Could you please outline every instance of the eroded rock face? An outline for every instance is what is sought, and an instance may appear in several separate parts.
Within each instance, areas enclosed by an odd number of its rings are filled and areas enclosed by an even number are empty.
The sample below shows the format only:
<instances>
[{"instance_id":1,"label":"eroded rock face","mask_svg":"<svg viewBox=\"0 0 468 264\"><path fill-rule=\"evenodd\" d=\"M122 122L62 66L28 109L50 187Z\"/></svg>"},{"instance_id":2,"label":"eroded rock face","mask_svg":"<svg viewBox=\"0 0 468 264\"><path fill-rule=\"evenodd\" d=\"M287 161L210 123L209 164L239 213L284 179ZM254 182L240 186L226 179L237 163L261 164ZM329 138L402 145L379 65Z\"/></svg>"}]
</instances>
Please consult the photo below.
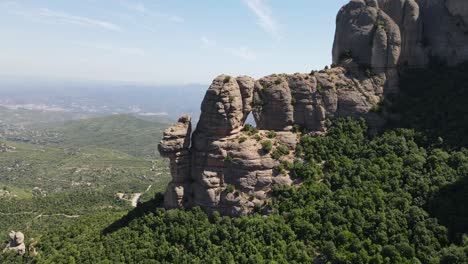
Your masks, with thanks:
<instances>
[{"instance_id":1,"label":"eroded rock face","mask_svg":"<svg viewBox=\"0 0 468 264\"><path fill-rule=\"evenodd\" d=\"M192 137L192 145L190 150L192 158L190 206L200 206L210 212L215 210L227 215L240 216L252 212L254 208L263 206L274 183L274 178L281 176L272 169L279 164L278 160L272 159L270 155L262 150L261 139L256 140L253 135L249 135L242 131L246 118L256 106L256 97L259 87L259 83L252 78L244 76L236 78L222 75L215 79L206 94L201 107L201 116L196 129ZM257 137L266 138L265 132L258 132ZM294 143L297 138L294 134ZM282 174L282 177L290 177Z\"/></svg>"},{"instance_id":2,"label":"eroded rock face","mask_svg":"<svg viewBox=\"0 0 468 264\"><path fill-rule=\"evenodd\" d=\"M460 63L468 59L468 22L467 2L464 0L447 0L443 1L425 0L418 0L421 11L421 18L420 23L423 23L423 44L425 52L428 56L437 57L448 64L453 65Z\"/></svg>"},{"instance_id":3,"label":"eroded rock face","mask_svg":"<svg viewBox=\"0 0 468 264\"><path fill-rule=\"evenodd\" d=\"M421 13L419 5L416 0L380 0L379 3L380 8L396 23L400 31L402 40L400 62L401 64L416 65L425 65L427 61L422 43L423 35L423 27L420 18Z\"/></svg>"},{"instance_id":4,"label":"eroded rock face","mask_svg":"<svg viewBox=\"0 0 468 264\"><path fill-rule=\"evenodd\" d=\"M424 67L429 63L430 59L435 57L450 65L454 65L462 62L468 59L468 2L464 0L379 0L379 6L382 11L389 15L397 25L400 31L402 39L402 50L399 62L402 65L407 65L411 67Z\"/></svg>"},{"instance_id":5,"label":"eroded rock face","mask_svg":"<svg viewBox=\"0 0 468 264\"><path fill-rule=\"evenodd\" d=\"M190 139L190 125L186 118L181 118L178 123L166 130L159 146L162 155L170 158L173 180L166 191L165 204L166 208L173 208L199 206L210 212L217 211L227 215L240 216L251 213L256 209L265 212L271 212L266 203L271 197L271 189L277 185L292 185L295 181L279 166L282 161L294 162L294 153L299 135L292 132L293 124L311 131L326 132L326 120L341 116L371 116L367 113L379 101L384 89L385 74L366 77L365 73L355 74L342 67L338 67L310 74L272 75L257 80L244 76L236 78L230 76L222 75L215 79L206 94L201 107L201 116L196 129ZM243 131L245 120L252 111L259 131ZM264 143L270 141L272 150L265 150ZM277 149L289 152L280 154L273 154Z\"/></svg>"},{"instance_id":6,"label":"eroded rock face","mask_svg":"<svg viewBox=\"0 0 468 264\"><path fill-rule=\"evenodd\" d=\"M381 0L375 1L353 0L341 9L337 17L337 26L333 51L333 61L338 64L345 57L352 57L358 65L371 65L376 72L384 71L399 65L404 65L412 67L426 67L431 58L437 58L450 65L458 64L468 59L468 2L464 0Z\"/></svg>"},{"instance_id":7,"label":"eroded rock face","mask_svg":"<svg viewBox=\"0 0 468 264\"><path fill-rule=\"evenodd\" d=\"M192 149L193 153L193 162L194 166L192 171L193 189L193 199L194 205L198 205L209 211L218 211L224 214L236 216L244 215L253 211L256 206L261 207L269 196L269 192L278 179L287 178L287 182L291 185L292 181L288 175L283 175L273 169L279 164L279 160L274 160L270 155L262 149L262 142L268 140L272 142L280 142L280 139L268 139L265 135L266 131L261 131L256 135L261 138L258 142L254 136L250 136L243 131L229 138L224 138L210 142L207 148L203 149ZM288 131L290 135L296 143L297 137Z\"/></svg>"},{"instance_id":8,"label":"eroded rock face","mask_svg":"<svg viewBox=\"0 0 468 264\"><path fill-rule=\"evenodd\" d=\"M314 135L325 134L327 121L339 117L351 116L367 118L371 128L383 125L383 118L372 111L387 94L398 92L398 70L401 66L424 67L432 56L438 57L452 65L468 59L468 2L464 0L352 0L338 12L333 58L336 67L308 74L274 74L256 80L248 76L234 77L226 75L217 76L209 88L201 105L201 115L195 131L191 137L190 118L184 117L165 132L159 148L162 155L170 158L173 180L166 189L165 208L175 208L200 206L208 212L218 211L225 215L242 216L257 210L267 213L273 212L267 205L273 187L279 185L293 185L297 183L280 166L282 162L294 162L294 152L299 136L294 131L299 127ZM245 121L251 112L254 117L258 131L243 131Z\"/></svg>"},{"instance_id":9,"label":"eroded rock face","mask_svg":"<svg viewBox=\"0 0 468 264\"><path fill-rule=\"evenodd\" d=\"M19 255L24 255L26 252L26 247L24 241L24 233L20 232L11 231L8 235L8 240L9 240L8 244L4 250L2 251L5 252L10 251L14 251L18 252Z\"/></svg>"},{"instance_id":10,"label":"eroded rock face","mask_svg":"<svg viewBox=\"0 0 468 264\"><path fill-rule=\"evenodd\" d=\"M248 76L241 76L237 78L236 79L237 83L240 89L241 94L242 98L243 108L243 120L241 121L245 122L249 114L252 110L252 106L254 97L255 79L252 78Z\"/></svg>"},{"instance_id":11,"label":"eroded rock face","mask_svg":"<svg viewBox=\"0 0 468 264\"><path fill-rule=\"evenodd\" d=\"M383 87L385 83L385 74L368 77L364 73L354 74L341 67L329 69L309 74L279 75L272 75L259 80L255 90L255 97L253 111L258 129L281 131L290 131L293 125L298 125L310 131L326 131L325 121L336 117L352 115L357 117L366 115L373 106L378 103L383 93Z\"/></svg>"},{"instance_id":12,"label":"eroded rock face","mask_svg":"<svg viewBox=\"0 0 468 264\"><path fill-rule=\"evenodd\" d=\"M294 110L292 104L292 98L291 91L288 84L286 76L280 75L273 75L262 78L258 82L255 91L255 100L254 117L259 129L270 130L286 130L294 125Z\"/></svg>"},{"instance_id":13,"label":"eroded rock face","mask_svg":"<svg viewBox=\"0 0 468 264\"><path fill-rule=\"evenodd\" d=\"M384 12L379 7L377 1L373 0L352 0L340 10L337 16L335 40L333 48L333 61L338 64L344 59L351 58L359 65L369 66L377 73L384 73L389 68L396 67L401 51L401 37L399 28L393 20Z\"/></svg>"},{"instance_id":14,"label":"eroded rock face","mask_svg":"<svg viewBox=\"0 0 468 264\"><path fill-rule=\"evenodd\" d=\"M183 207L190 192L190 167L191 157L190 153L191 123L191 116L182 116L178 121L178 122L164 131L163 138L158 146L159 151L162 156L169 158L172 180L169 184L166 190L164 203L166 208L178 208Z\"/></svg>"},{"instance_id":15,"label":"eroded rock face","mask_svg":"<svg viewBox=\"0 0 468 264\"><path fill-rule=\"evenodd\" d=\"M201 106L201 115L197 127L197 132L203 132L208 137L223 137L238 132L242 127L244 118L243 99L240 88L236 79L226 75L219 75L213 82L206 93Z\"/></svg>"}]
</instances>

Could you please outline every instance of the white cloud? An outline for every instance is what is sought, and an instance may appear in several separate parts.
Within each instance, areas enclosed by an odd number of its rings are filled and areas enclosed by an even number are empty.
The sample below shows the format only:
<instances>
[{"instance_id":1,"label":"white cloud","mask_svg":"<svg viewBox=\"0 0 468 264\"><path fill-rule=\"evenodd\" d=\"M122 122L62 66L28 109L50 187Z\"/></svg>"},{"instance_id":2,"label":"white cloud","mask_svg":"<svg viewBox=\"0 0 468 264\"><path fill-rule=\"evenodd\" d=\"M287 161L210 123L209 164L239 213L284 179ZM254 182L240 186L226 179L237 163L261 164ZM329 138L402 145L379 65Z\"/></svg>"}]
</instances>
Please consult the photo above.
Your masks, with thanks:
<instances>
[{"instance_id":1,"label":"white cloud","mask_svg":"<svg viewBox=\"0 0 468 264\"><path fill-rule=\"evenodd\" d=\"M184 22L183 18L176 15L159 12L150 9L146 7L143 3L137 2L120 1L121 5L132 11L140 13L149 16L153 17L162 18L170 21L179 23Z\"/></svg>"},{"instance_id":2,"label":"white cloud","mask_svg":"<svg viewBox=\"0 0 468 264\"><path fill-rule=\"evenodd\" d=\"M228 48L225 50L232 54L245 60L247 60L251 61L256 60L257 56L257 54L253 51L246 47L242 47L238 48Z\"/></svg>"},{"instance_id":3,"label":"white cloud","mask_svg":"<svg viewBox=\"0 0 468 264\"><path fill-rule=\"evenodd\" d=\"M271 9L266 2L268 0L242 0L248 7L257 17L259 25L268 33L276 38L280 38L280 26L274 17Z\"/></svg>"},{"instance_id":4,"label":"white cloud","mask_svg":"<svg viewBox=\"0 0 468 264\"><path fill-rule=\"evenodd\" d=\"M210 39L206 37L203 37L200 39L202 43L202 47L205 48L209 48L216 47L217 45L216 41Z\"/></svg>"},{"instance_id":5,"label":"white cloud","mask_svg":"<svg viewBox=\"0 0 468 264\"><path fill-rule=\"evenodd\" d=\"M78 25L85 26L95 27L107 30L114 31L120 31L120 27L112 23L106 21L80 16L72 15L64 12L56 11L51 10L47 8L40 8L38 11L38 15L40 18L53 20L59 22Z\"/></svg>"}]
</instances>

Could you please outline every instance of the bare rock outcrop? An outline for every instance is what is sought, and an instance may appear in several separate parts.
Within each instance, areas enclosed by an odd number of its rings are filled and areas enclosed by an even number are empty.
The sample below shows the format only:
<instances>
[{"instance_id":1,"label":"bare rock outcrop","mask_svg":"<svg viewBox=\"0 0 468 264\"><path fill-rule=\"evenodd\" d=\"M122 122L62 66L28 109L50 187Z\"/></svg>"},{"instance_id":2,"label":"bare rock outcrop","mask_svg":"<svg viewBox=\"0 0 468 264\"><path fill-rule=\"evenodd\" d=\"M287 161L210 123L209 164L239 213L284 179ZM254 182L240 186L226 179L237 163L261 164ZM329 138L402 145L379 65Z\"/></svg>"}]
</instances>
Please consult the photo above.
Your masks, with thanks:
<instances>
[{"instance_id":1,"label":"bare rock outcrop","mask_svg":"<svg viewBox=\"0 0 468 264\"><path fill-rule=\"evenodd\" d=\"M400 31L402 41L401 46L401 54L399 63L411 65L426 65L427 60L422 42L423 36L423 25L420 21L421 13L419 5L416 0L379 0L379 7L389 16L390 16L397 25Z\"/></svg>"},{"instance_id":2,"label":"bare rock outcrop","mask_svg":"<svg viewBox=\"0 0 468 264\"><path fill-rule=\"evenodd\" d=\"M412 67L423 67L427 65L431 59L436 58L450 65L455 65L468 59L468 2L464 0L379 0L379 5L382 11L389 15L398 26L402 37L402 50L399 62L402 65L406 65Z\"/></svg>"},{"instance_id":3,"label":"bare rock outcrop","mask_svg":"<svg viewBox=\"0 0 468 264\"><path fill-rule=\"evenodd\" d=\"M422 40L426 56L435 57L450 65L454 65L462 62L468 59L468 8L466 0L447 0L443 1L425 0L419 0L418 2L421 9L421 17L420 21L423 25L423 38Z\"/></svg>"},{"instance_id":4,"label":"bare rock outcrop","mask_svg":"<svg viewBox=\"0 0 468 264\"><path fill-rule=\"evenodd\" d=\"M333 62L349 69L357 67L369 70L377 74L384 73L386 78L386 93L397 92L398 88L398 66L411 67L426 67L433 59L451 65L455 65L468 60L468 2L463 0L352 0L340 10L336 20L337 24L333 52Z\"/></svg>"},{"instance_id":5,"label":"bare rock outcrop","mask_svg":"<svg viewBox=\"0 0 468 264\"><path fill-rule=\"evenodd\" d=\"M201 106L201 115L197 127L197 132L203 132L203 137L219 137L226 136L238 132L242 127L244 118L243 99L239 85L236 79L226 75L221 75L216 78L211 85L206 93Z\"/></svg>"},{"instance_id":6,"label":"bare rock outcrop","mask_svg":"<svg viewBox=\"0 0 468 264\"><path fill-rule=\"evenodd\" d=\"M9 240L8 244L3 251L3 252L14 251L18 252L19 255L24 255L26 252L26 247L24 241L25 238L23 233L19 232L11 231L8 235L8 240Z\"/></svg>"},{"instance_id":7,"label":"bare rock outcrop","mask_svg":"<svg viewBox=\"0 0 468 264\"><path fill-rule=\"evenodd\" d=\"M273 178L279 175L272 169L280 163L263 151L261 142L242 131L246 118L255 106L255 95L259 86L254 79L244 76L238 78L222 75L216 78L208 90L202 103L200 120L192 137L192 145L190 151L192 158L192 167L190 177L192 182L191 187L192 192L189 205L202 207L209 211L219 211L225 214L236 216L244 215L253 211L255 207L260 207L264 204L266 197L265 193L269 191L274 183ZM266 137L260 131L258 137Z\"/></svg>"},{"instance_id":8,"label":"bare rock outcrop","mask_svg":"<svg viewBox=\"0 0 468 264\"><path fill-rule=\"evenodd\" d=\"M381 73L386 72L388 68L392 68L396 66L401 52L401 38L400 31L396 23L384 12L380 9L376 0L352 0L340 10L337 16L335 40L333 48L333 62L339 64L344 59L352 58L357 64L372 68L377 73Z\"/></svg>"},{"instance_id":9,"label":"bare rock outcrop","mask_svg":"<svg viewBox=\"0 0 468 264\"><path fill-rule=\"evenodd\" d=\"M10 146L4 143L0 143L0 153L3 152L11 152L15 150L16 150L16 148L12 146Z\"/></svg>"},{"instance_id":10,"label":"bare rock outcrop","mask_svg":"<svg viewBox=\"0 0 468 264\"><path fill-rule=\"evenodd\" d=\"M173 180L166 190L165 207L170 208L200 206L209 212L216 211L233 216L242 216L257 210L271 212L267 202L271 195L272 188L277 185L292 185L295 181L283 170L279 169L280 162L294 162L294 153L299 135L292 132L293 124L311 131L326 132L326 120L341 116L355 116L370 117L369 110L378 103L383 93L385 78L385 74L368 76L364 73L355 74L342 67L333 68L309 74L271 75L256 81L252 78L244 76L236 78L225 75L218 76L207 91L201 106L201 115L196 129L190 139L189 124L181 120L165 132L159 148L162 155L170 158ZM245 120L251 112L254 116L258 131L244 131Z\"/></svg>"},{"instance_id":11,"label":"bare rock outcrop","mask_svg":"<svg viewBox=\"0 0 468 264\"><path fill-rule=\"evenodd\" d=\"M265 130L290 131L293 125L297 125L311 131L326 131L325 121L336 117L352 115L357 116L365 116L372 107L378 103L383 93L383 87L385 83L385 74L367 77L364 72L356 76L342 67L336 67L331 69L321 71L310 74L278 75L267 76L259 80L255 93L254 108L253 112L258 128Z\"/></svg>"},{"instance_id":12,"label":"bare rock outcrop","mask_svg":"<svg viewBox=\"0 0 468 264\"><path fill-rule=\"evenodd\" d=\"M179 118L178 122L164 131L163 138L158 147L160 154L164 157L168 157L170 161L170 171L171 169L172 180L169 184L166 190L164 203L166 208L179 208L183 206L185 201L184 198L189 191L190 187L190 165L191 159L189 147L190 147L191 129L191 116L183 116Z\"/></svg>"},{"instance_id":13,"label":"bare rock outcrop","mask_svg":"<svg viewBox=\"0 0 468 264\"><path fill-rule=\"evenodd\" d=\"M172 180L167 189L165 199L165 208L176 208L200 206L208 212L218 211L225 215L242 216L257 210L268 213L273 211L267 206L274 186L293 185L297 183L281 166L283 162L294 162L294 152L298 140L297 127L304 129L315 136L327 132L327 121L339 117L351 116L366 118L372 128L381 127L385 118L375 113L380 101L389 94L398 92L399 67L425 67L433 56L452 65L468 59L468 3L464 0L352 0L338 12L335 39L333 47L333 67L307 74L274 74L256 80L248 76L234 77L223 74L215 78L208 90L201 105L201 117L192 136L190 117L182 117L179 122L165 131L159 149L162 155L170 159ZM258 127L254 129L244 129L246 120L251 113Z\"/></svg>"}]
</instances>

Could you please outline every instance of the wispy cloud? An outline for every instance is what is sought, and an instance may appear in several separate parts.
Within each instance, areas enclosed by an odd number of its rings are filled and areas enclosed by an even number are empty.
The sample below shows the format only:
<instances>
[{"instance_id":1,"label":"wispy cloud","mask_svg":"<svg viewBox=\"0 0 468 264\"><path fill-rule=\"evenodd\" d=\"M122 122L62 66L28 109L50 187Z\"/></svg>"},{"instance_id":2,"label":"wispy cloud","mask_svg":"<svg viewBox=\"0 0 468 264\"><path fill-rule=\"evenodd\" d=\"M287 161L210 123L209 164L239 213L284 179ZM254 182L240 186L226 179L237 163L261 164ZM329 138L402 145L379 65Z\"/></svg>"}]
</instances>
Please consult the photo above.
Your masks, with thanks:
<instances>
[{"instance_id":1,"label":"wispy cloud","mask_svg":"<svg viewBox=\"0 0 468 264\"><path fill-rule=\"evenodd\" d=\"M213 40L203 36L203 38L202 36L200 40L202 44L203 49L204 48L209 48L216 47L217 45L216 41Z\"/></svg>"},{"instance_id":2,"label":"wispy cloud","mask_svg":"<svg viewBox=\"0 0 468 264\"><path fill-rule=\"evenodd\" d=\"M140 13L149 16L153 17L162 18L170 21L180 23L185 21L182 17L176 15L155 11L148 8L142 3L138 2L131 2L123 1L124 0L120 1L121 5L132 11Z\"/></svg>"},{"instance_id":3,"label":"wispy cloud","mask_svg":"<svg viewBox=\"0 0 468 264\"><path fill-rule=\"evenodd\" d=\"M75 44L81 47L95 49L107 52L124 54L125 55L137 56L141 56L145 55L145 51L139 48L118 47L112 45L106 44L97 43L83 42L77 42Z\"/></svg>"},{"instance_id":4,"label":"wispy cloud","mask_svg":"<svg viewBox=\"0 0 468 264\"><path fill-rule=\"evenodd\" d=\"M87 17L74 15L59 11L55 11L47 8L40 8L37 14L40 18L52 20L56 22L60 22L70 24L100 28L105 30L116 31L121 31L120 27L113 23L101 20L91 18Z\"/></svg>"},{"instance_id":5,"label":"wispy cloud","mask_svg":"<svg viewBox=\"0 0 468 264\"><path fill-rule=\"evenodd\" d=\"M248 7L256 16L258 20L258 24L269 34L276 38L280 38L280 25L276 20L271 9L268 5L266 0L242 0Z\"/></svg>"},{"instance_id":6,"label":"wispy cloud","mask_svg":"<svg viewBox=\"0 0 468 264\"><path fill-rule=\"evenodd\" d=\"M76 15L61 11L49 9L50 8L32 8L22 5L16 1L4 1L0 0L0 7L7 12L11 14L17 15L25 18L39 22L51 23L58 24L70 24L91 27L105 30L114 31L120 31L121 29L119 26L113 23L106 21L83 16Z\"/></svg>"},{"instance_id":7,"label":"wispy cloud","mask_svg":"<svg viewBox=\"0 0 468 264\"><path fill-rule=\"evenodd\" d=\"M249 48L245 46L242 46L237 48L227 47L223 47L223 45L218 45L217 41L204 36L203 35L200 39L201 44L201 48L210 50L210 52L218 52L220 51L227 54L230 54L231 56L235 56L244 60L251 61L256 60L257 58L257 53Z\"/></svg>"},{"instance_id":8,"label":"wispy cloud","mask_svg":"<svg viewBox=\"0 0 468 264\"><path fill-rule=\"evenodd\" d=\"M246 47L241 47L239 48L226 48L225 50L233 55L245 60L252 61L256 59L257 58L257 54L253 51Z\"/></svg>"}]
</instances>

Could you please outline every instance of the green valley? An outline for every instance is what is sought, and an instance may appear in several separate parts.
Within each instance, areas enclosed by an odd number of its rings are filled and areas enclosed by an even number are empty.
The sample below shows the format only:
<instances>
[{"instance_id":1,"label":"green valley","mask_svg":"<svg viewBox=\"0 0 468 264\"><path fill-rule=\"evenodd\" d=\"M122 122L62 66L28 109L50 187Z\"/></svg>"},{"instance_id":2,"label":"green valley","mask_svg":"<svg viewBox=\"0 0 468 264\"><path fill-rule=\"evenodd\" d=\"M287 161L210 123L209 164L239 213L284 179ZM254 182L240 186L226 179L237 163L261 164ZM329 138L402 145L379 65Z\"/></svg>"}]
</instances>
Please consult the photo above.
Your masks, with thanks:
<instances>
[{"instance_id":1,"label":"green valley","mask_svg":"<svg viewBox=\"0 0 468 264\"><path fill-rule=\"evenodd\" d=\"M52 225L68 223L86 215L102 211L123 212L131 208L131 202L116 198L117 193L125 194L128 200L135 194L140 194L139 201L151 200L155 193L163 191L170 177L166 163L157 154L157 144L166 123L162 121L157 122L147 121L128 115L118 115L55 123L33 123L17 132L22 135L23 140L15 141L0 139L0 143L5 149L0 155L0 189L2 189L0 196L2 202L0 207L1 233L5 233L12 229L22 230L30 236ZM24 132L35 130L34 135ZM18 125L10 121L11 127Z\"/></svg>"}]
</instances>

